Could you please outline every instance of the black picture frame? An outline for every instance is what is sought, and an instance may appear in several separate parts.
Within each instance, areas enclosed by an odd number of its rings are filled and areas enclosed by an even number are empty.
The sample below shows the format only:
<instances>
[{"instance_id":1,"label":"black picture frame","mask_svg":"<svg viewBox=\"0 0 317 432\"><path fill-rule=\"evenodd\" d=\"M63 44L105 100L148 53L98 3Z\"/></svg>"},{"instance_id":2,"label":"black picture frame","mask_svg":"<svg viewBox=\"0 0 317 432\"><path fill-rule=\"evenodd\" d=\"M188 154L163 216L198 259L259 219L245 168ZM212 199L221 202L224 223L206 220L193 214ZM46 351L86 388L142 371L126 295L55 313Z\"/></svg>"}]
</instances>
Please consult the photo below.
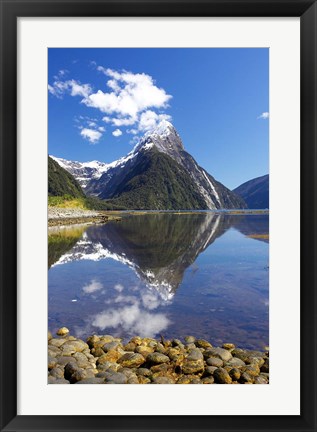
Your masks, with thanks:
<instances>
[{"instance_id":1,"label":"black picture frame","mask_svg":"<svg viewBox=\"0 0 317 432\"><path fill-rule=\"evenodd\" d=\"M311 0L154 0L123 0L66 0L62 1L46 0L37 1L27 0L0 0L1 55L0 110L1 117L0 170L0 245L1 339L0 343L1 355L0 409L1 431L137 431L170 431L185 430L210 431L316 431L316 388L316 354L317 350L316 325L316 207L317 185L316 181L317 87L317 3ZM187 17L209 16L222 17L300 17L301 77L301 169L300 181L301 203L301 284L300 288L301 306L301 367L294 372L300 373L301 415L272 416L150 416L93 416L29 416L17 415L17 358L18 350L16 345L17 325L17 136L17 17L59 17L125 16L134 17L174 17L178 16Z\"/></svg>"}]
</instances>

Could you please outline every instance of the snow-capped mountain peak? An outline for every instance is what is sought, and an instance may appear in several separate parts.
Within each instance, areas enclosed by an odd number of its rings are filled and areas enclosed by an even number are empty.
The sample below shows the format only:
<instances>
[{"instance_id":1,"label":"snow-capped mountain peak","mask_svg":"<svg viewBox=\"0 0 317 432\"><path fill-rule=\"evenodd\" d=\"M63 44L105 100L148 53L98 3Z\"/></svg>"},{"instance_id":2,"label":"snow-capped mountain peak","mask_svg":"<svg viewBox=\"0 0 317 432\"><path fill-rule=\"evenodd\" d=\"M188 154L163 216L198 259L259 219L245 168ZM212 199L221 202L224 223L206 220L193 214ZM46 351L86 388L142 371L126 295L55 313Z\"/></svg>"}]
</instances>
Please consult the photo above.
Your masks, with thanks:
<instances>
[{"instance_id":1,"label":"snow-capped mountain peak","mask_svg":"<svg viewBox=\"0 0 317 432\"><path fill-rule=\"evenodd\" d=\"M174 127L170 122L166 120L162 120L154 130L151 134L153 135L157 135L163 138L171 134L171 133L175 133L176 131Z\"/></svg>"},{"instance_id":2,"label":"snow-capped mountain peak","mask_svg":"<svg viewBox=\"0 0 317 432\"><path fill-rule=\"evenodd\" d=\"M181 139L176 130L172 124L166 120L162 120L156 128L151 131L149 131L142 137L137 145L134 150L136 151L145 150L149 148L154 147L159 151L169 155L179 163L179 152L185 150Z\"/></svg>"},{"instance_id":3,"label":"snow-capped mountain peak","mask_svg":"<svg viewBox=\"0 0 317 432\"><path fill-rule=\"evenodd\" d=\"M179 137L173 125L166 120L162 120L154 130L146 133L128 154L110 163L106 163L94 160L86 162L72 161L50 155L50 157L54 160L63 168L72 174L84 190L92 179L97 180L104 174L115 169L121 169L125 167L127 162L131 161L138 156L139 152L148 150L155 146L158 150L170 154L172 157L171 150L175 150L175 146L173 145L173 141L177 140L177 147L183 149L183 146Z\"/></svg>"},{"instance_id":4,"label":"snow-capped mountain peak","mask_svg":"<svg viewBox=\"0 0 317 432\"><path fill-rule=\"evenodd\" d=\"M53 157L59 164L73 175L88 195L96 196L102 199L120 199L121 194L130 195L134 198L124 198L122 206L127 206L126 202L134 208L166 208L197 208L204 209L227 208L243 208L246 203L218 182L201 167L197 163L191 155L185 151L181 138L172 124L166 120L162 120L154 130L148 132L141 138L136 146L125 156L110 163L104 163L96 161L81 163ZM154 186L149 187L146 178L153 179L156 175L166 178L166 182L162 182L155 185L156 191L153 205L152 190ZM165 187L169 179L172 184L178 184L177 188ZM131 183L132 178L137 179Z\"/></svg>"}]
</instances>

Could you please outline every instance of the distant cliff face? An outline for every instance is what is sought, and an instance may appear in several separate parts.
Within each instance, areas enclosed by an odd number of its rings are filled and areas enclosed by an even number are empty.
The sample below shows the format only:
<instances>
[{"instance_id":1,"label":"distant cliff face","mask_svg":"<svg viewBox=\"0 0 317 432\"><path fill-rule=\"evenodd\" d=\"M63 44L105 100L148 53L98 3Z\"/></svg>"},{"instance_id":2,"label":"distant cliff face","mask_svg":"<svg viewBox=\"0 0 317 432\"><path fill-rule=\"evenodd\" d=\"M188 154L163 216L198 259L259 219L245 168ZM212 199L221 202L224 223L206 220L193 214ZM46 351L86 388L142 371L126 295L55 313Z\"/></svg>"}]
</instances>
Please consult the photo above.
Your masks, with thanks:
<instances>
[{"instance_id":1,"label":"distant cliff face","mask_svg":"<svg viewBox=\"0 0 317 432\"><path fill-rule=\"evenodd\" d=\"M145 135L134 149L126 156L107 165L97 161L86 163L73 162L55 158L62 166L75 176L82 185L87 195L93 195L131 209L210 209L233 208L247 208L244 200L218 182L201 167L197 163L191 155L185 151L181 138L172 124L166 121L162 121L156 130Z\"/></svg>"},{"instance_id":2,"label":"distant cliff face","mask_svg":"<svg viewBox=\"0 0 317 432\"><path fill-rule=\"evenodd\" d=\"M250 180L244 183L235 189L234 190L235 193L244 199L250 209L269 209L269 175L265 175L260 177Z\"/></svg>"}]
</instances>

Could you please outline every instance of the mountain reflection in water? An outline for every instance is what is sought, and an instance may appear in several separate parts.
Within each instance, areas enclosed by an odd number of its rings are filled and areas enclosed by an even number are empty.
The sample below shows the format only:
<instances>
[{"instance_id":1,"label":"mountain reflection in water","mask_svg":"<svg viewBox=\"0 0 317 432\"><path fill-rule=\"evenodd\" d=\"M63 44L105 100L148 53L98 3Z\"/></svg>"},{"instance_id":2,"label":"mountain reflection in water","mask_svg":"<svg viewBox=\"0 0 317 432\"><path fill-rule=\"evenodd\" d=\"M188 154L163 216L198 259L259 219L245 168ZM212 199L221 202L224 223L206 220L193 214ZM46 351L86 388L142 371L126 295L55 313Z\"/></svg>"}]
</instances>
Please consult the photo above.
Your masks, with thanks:
<instances>
[{"instance_id":1,"label":"mountain reflection in water","mask_svg":"<svg viewBox=\"0 0 317 432\"><path fill-rule=\"evenodd\" d=\"M154 337L162 333L167 337L180 337L191 334L214 341L228 341L252 347L259 347L268 343L268 245L246 237L251 234L268 233L268 216L238 216L204 212L189 214L149 214L128 216L118 223L113 222L103 225L94 225L86 228L65 230L62 236L57 229L49 238L49 328L54 331L58 326L67 325L78 337L85 337L93 333L109 333L126 338L137 334Z\"/></svg>"}]
</instances>

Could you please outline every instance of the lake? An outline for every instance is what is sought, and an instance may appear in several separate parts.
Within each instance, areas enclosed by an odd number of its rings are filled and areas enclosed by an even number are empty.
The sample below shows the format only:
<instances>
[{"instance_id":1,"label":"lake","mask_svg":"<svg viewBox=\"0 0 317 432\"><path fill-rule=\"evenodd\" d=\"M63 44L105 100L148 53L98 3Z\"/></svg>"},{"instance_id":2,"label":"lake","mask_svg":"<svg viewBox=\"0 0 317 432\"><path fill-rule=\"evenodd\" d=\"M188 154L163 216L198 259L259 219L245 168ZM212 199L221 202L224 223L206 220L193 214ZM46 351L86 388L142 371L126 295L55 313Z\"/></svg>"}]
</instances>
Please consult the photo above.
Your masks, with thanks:
<instances>
[{"instance_id":1,"label":"lake","mask_svg":"<svg viewBox=\"0 0 317 432\"><path fill-rule=\"evenodd\" d=\"M242 348L262 349L269 344L269 215L236 215L212 212L190 213L161 213L125 215L120 222L112 222L102 225L80 225L69 227L49 229L48 272L48 328L52 333L62 326L67 326L72 334L81 339L93 334L109 334L127 339L136 335L143 337L183 338L186 334L205 339L218 346L225 342L231 342Z\"/></svg>"}]
</instances>

